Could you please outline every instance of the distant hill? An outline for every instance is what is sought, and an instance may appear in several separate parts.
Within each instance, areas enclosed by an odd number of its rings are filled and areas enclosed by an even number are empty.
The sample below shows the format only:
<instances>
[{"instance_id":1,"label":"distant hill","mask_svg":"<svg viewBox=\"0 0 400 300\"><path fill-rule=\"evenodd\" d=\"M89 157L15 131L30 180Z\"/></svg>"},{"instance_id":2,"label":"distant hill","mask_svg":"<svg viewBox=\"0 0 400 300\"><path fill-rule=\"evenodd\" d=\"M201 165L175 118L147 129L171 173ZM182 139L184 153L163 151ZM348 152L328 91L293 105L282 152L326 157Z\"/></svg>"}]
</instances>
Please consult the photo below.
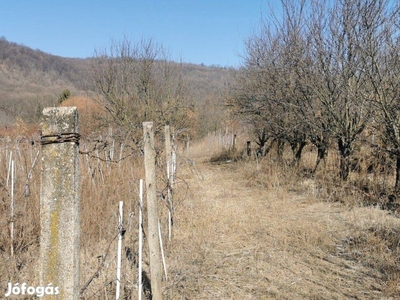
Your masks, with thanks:
<instances>
[{"instance_id":1,"label":"distant hill","mask_svg":"<svg viewBox=\"0 0 400 300\"><path fill-rule=\"evenodd\" d=\"M5 38L0 38L0 125L9 125L15 122L16 118L21 118L28 122L36 122L40 115L41 111L44 106L55 105L58 99L58 95L65 89L69 89L72 93L79 94L91 89L89 74L89 59L76 59L64 58L45 53L39 50L34 50L28 47L7 41Z\"/></svg>"},{"instance_id":2,"label":"distant hill","mask_svg":"<svg viewBox=\"0 0 400 300\"><path fill-rule=\"evenodd\" d=\"M0 39L0 126L5 126L13 124L19 118L32 124L39 121L43 107L57 105L59 96L66 89L70 90L72 94L78 96L93 93L94 88L90 73L91 58L82 59L78 58L66 58L49 54L39 50L35 50L20 44L8 41L4 37ZM216 66L210 67L186 63L181 67L186 82L189 86L190 96L200 111L210 111L210 101L215 104L216 99L220 97L223 90L227 88L230 81L232 70Z\"/></svg>"},{"instance_id":3,"label":"distant hill","mask_svg":"<svg viewBox=\"0 0 400 300\"><path fill-rule=\"evenodd\" d=\"M72 83L75 86L80 89L86 89L89 81L87 77L89 65L89 59L65 58L45 53L39 50L34 50L28 47L11 42L9 42L4 38L0 38L0 63L7 66L20 69L24 71L23 75L28 76L36 75L40 76L46 74L46 77Z\"/></svg>"}]
</instances>

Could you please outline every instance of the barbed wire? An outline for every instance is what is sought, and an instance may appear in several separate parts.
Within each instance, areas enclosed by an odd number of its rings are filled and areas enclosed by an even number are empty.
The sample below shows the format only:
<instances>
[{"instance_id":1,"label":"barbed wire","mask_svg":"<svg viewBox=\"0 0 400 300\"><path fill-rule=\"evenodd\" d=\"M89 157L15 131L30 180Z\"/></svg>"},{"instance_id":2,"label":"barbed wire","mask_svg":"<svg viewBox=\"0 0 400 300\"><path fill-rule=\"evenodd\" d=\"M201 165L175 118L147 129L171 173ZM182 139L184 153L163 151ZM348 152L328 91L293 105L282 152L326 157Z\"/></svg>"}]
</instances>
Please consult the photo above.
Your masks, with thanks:
<instances>
[{"instance_id":1,"label":"barbed wire","mask_svg":"<svg viewBox=\"0 0 400 300\"><path fill-rule=\"evenodd\" d=\"M40 143L41 145L45 145L59 143L73 142L79 145L79 141L81 136L79 133L71 132L69 133L62 133L47 135L41 135L40 138Z\"/></svg>"}]
</instances>

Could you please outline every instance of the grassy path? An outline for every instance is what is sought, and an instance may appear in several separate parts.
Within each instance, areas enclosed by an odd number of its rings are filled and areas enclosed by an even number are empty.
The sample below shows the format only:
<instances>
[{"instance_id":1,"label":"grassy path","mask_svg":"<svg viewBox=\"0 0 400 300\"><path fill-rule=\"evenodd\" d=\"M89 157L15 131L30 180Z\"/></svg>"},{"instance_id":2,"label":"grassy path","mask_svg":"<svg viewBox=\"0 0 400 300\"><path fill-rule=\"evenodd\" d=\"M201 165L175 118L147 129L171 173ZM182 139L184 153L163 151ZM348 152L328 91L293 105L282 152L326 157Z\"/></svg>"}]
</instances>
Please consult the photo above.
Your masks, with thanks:
<instances>
[{"instance_id":1,"label":"grassy path","mask_svg":"<svg viewBox=\"0 0 400 300\"><path fill-rule=\"evenodd\" d=\"M301 195L288 192L283 188L277 187L268 189L250 185L246 177L249 167L242 163L238 165L213 165L209 163L198 163L197 168L187 167L180 170L190 187L190 197L184 200L177 208L177 221L171 256L179 259L171 262L174 283L165 292L172 298L177 299L178 294L184 299L390 299L383 296L379 282L379 273L347 258L344 246L350 233L348 228L349 222L358 222L357 216L340 205L318 201L305 193ZM371 218L381 213L374 209L368 212Z\"/></svg>"}]
</instances>

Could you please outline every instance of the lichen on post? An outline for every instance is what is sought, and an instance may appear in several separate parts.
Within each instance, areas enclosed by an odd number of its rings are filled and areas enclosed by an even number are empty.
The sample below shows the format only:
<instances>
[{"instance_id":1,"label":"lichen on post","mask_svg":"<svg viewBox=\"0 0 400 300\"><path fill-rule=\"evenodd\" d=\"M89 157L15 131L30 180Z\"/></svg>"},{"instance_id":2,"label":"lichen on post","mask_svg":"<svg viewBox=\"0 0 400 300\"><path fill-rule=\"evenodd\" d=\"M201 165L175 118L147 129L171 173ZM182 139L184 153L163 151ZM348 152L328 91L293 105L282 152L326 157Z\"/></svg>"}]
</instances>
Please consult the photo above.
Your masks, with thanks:
<instances>
[{"instance_id":1,"label":"lichen on post","mask_svg":"<svg viewBox=\"0 0 400 300\"><path fill-rule=\"evenodd\" d=\"M53 295L44 294L43 299L79 299L79 272L80 216L79 169L79 162L78 158L79 150L78 115L76 107L59 107L55 108L44 108L43 113L41 145L42 143L42 165L40 199L40 222L41 226L40 247L40 286L53 285L55 291Z\"/></svg>"}]
</instances>

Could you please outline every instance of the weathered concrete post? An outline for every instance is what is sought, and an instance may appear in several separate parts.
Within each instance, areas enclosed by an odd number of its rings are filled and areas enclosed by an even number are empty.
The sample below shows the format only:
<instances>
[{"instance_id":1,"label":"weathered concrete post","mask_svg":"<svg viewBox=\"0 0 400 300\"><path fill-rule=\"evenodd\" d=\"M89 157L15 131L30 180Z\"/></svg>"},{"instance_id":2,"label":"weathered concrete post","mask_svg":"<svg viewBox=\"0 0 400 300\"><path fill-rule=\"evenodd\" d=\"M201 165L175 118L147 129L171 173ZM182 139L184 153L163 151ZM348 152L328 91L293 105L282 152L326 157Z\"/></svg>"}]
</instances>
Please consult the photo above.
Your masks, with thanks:
<instances>
[{"instance_id":1,"label":"weathered concrete post","mask_svg":"<svg viewBox=\"0 0 400 300\"><path fill-rule=\"evenodd\" d=\"M79 300L79 260L80 238L80 207L78 145L79 140L78 127L78 116L76 107L60 107L58 108L45 108L43 112L42 133L41 139L42 149L42 166L40 200L40 220L41 226L40 249L40 285L45 287L51 284L53 288L53 294L47 293L41 299L48 299Z\"/></svg>"},{"instance_id":2,"label":"weathered concrete post","mask_svg":"<svg viewBox=\"0 0 400 300\"><path fill-rule=\"evenodd\" d=\"M167 125L165 125L164 129L165 141L166 160L167 166L169 165L170 167L171 163L171 155L172 151L171 144L171 138L170 127Z\"/></svg>"},{"instance_id":3,"label":"weathered concrete post","mask_svg":"<svg viewBox=\"0 0 400 300\"><path fill-rule=\"evenodd\" d=\"M162 286L161 282L162 276L162 267L160 247L158 232L158 213L157 198L156 185L155 162L155 146L154 139L153 122L144 122L143 125L144 149L145 179L147 198L148 226L148 236L150 255L150 264L151 282L152 300L162 300Z\"/></svg>"},{"instance_id":4,"label":"weathered concrete post","mask_svg":"<svg viewBox=\"0 0 400 300\"><path fill-rule=\"evenodd\" d=\"M189 156L190 148L190 137L188 133L186 141L186 155Z\"/></svg>"},{"instance_id":5,"label":"weathered concrete post","mask_svg":"<svg viewBox=\"0 0 400 300\"><path fill-rule=\"evenodd\" d=\"M167 175L168 183L167 195L168 207L168 235L169 241L171 241L172 229L172 214L173 210L172 191L172 186L173 182L171 174L172 172L172 157L171 136L170 128L167 124L164 129L165 136L165 140L166 162Z\"/></svg>"},{"instance_id":6,"label":"weathered concrete post","mask_svg":"<svg viewBox=\"0 0 400 300\"><path fill-rule=\"evenodd\" d=\"M171 161L171 188L174 189L175 187L175 181L177 169L177 158L176 154L177 150L177 146L175 138L175 128L173 127L171 127L171 142L172 146Z\"/></svg>"}]
</instances>

